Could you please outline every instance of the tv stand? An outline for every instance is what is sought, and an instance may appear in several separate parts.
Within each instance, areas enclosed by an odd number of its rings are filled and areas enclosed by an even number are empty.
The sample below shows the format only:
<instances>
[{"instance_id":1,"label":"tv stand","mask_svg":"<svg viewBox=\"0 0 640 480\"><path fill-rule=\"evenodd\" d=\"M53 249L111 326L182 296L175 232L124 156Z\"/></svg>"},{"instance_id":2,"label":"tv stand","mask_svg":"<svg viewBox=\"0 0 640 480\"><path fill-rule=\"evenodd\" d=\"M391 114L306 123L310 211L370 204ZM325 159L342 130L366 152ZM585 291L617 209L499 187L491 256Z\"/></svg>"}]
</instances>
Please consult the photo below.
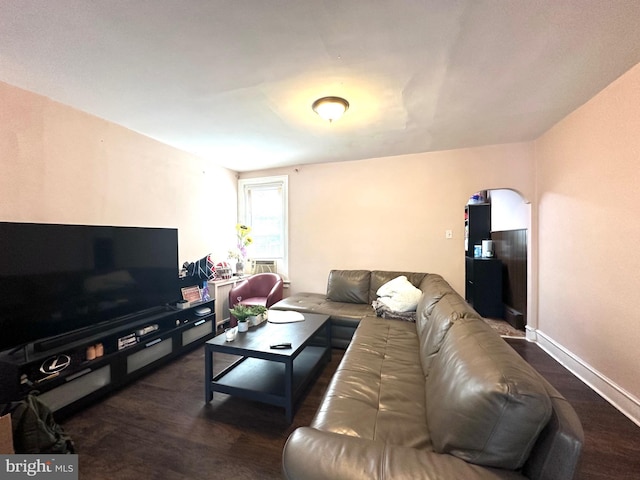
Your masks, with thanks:
<instances>
[{"instance_id":1,"label":"tv stand","mask_svg":"<svg viewBox=\"0 0 640 480\"><path fill-rule=\"evenodd\" d=\"M55 412L57 417L63 417L83 407L97 398L134 380L172 359L199 345L215 335L215 299L180 310L173 307L158 307L115 322L26 345L22 350L0 352L0 404L18 400L35 390L40 392L40 398ZM195 311L202 307L210 307L211 313L200 316Z\"/></svg>"},{"instance_id":2,"label":"tv stand","mask_svg":"<svg viewBox=\"0 0 640 480\"><path fill-rule=\"evenodd\" d=\"M27 345L27 347L32 347L33 352L49 352L54 349L68 345L73 342L79 340L83 340L88 337L97 335L109 330L113 330L119 326L128 325L137 320L148 318L160 313L169 311L169 306L160 306L140 312L137 312L118 319L114 321L109 321L103 322L94 326L74 331L61 335L37 341Z\"/></svg>"}]
</instances>

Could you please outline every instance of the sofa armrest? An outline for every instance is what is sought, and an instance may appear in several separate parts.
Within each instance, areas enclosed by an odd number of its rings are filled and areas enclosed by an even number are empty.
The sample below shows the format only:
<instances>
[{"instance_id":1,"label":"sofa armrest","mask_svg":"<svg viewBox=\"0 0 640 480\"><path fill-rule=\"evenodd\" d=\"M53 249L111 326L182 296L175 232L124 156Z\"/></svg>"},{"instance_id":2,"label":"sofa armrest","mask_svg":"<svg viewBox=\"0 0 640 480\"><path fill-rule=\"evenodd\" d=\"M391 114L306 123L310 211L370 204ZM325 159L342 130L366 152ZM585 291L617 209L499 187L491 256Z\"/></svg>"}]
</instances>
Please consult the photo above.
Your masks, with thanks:
<instances>
[{"instance_id":1,"label":"sofa armrest","mask_svg":"<svg viewBox=\"0 0 640 480\"><path fill-rule=\"evenodd\" d=\"M283 299L283 292L284 282L280 279L271 289L267 296L266 303L265 307L269 308L276 303Z\"/></svg>"},{"instance_id":2,"label":"sofa armrest","mask_svg":"<svg viewBox=\"0 0 640 480\"><path fill-rule=\"evenodd\" d=\"M392 478L396 480L426 480L463 478L467 480L495 480L499 479L520 480L526 478L513 471L486 468L470 464L453 456L440 454L425 450L387 444L357 437L322 431L309 427L302 427L295 430L286 442L283 453L283 473L288 480L302 479L307 480L332 480L336 479L351 480L380 480Z\"/></svg>"},{"instance_id":3,"label":"sofa armrest","mask_svg":"<svg viewBox=\"0 0 640 480\"><path fill-rule=\"evenodd\" d=\"M576 412L566 399L560 395L556 389L543 379L552 402L553 408L552 417L538 438L530 455L523 468L523 472L530 478L534 480L567 480L573 478L578 467L584 441L584 433L582 425Z\"/></svg>"}]
</instances>

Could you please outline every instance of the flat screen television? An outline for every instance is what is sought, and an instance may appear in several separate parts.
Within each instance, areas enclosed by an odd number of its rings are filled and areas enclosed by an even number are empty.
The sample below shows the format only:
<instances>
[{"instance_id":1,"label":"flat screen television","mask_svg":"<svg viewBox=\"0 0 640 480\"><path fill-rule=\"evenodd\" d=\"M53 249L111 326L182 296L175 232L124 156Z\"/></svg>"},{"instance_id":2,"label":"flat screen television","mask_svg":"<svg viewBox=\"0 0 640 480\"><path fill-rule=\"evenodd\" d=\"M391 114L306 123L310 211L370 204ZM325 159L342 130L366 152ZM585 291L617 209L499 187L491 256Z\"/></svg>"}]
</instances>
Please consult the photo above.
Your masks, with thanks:
<instances>
[{"instance_id":1,"label":"flat screen television","mask_svg":"<svg viewBox=\"0 0 640 480\"><path fill-rule=\"evenodd\" d=\"M84 329L93 329L135 314L158 308L178 299L178 250L177 229L0 222L0 351L12 349L47 338L62 336Z\"/></svg>"}]
</instances>

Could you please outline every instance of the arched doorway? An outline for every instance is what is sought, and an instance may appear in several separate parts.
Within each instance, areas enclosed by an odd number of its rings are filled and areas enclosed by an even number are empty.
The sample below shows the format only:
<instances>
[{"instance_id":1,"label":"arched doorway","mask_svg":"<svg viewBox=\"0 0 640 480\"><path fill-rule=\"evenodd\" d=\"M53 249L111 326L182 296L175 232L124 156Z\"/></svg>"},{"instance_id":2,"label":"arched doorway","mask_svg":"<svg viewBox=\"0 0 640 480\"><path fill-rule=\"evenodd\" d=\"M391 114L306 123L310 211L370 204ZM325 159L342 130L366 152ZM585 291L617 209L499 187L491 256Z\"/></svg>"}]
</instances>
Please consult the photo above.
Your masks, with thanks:
<instances>
[{"instance_id":1,"label":"arched doorway","mask_svg":"<svg viewBox=\"0 0 640 480\"><path fill-rule=\"evenodd\" d=\"M491 259L477 259L478 252L474 252L474 245L465 246L465 279L467 300L473 303L474 285L477 290L482 285L482 296L493 296L495 302L500 302L501 309L489 308L492 318L497 310L502 314L496 316L506 321L518 330L524 331L527 324L528 296L529 233L531 228L531 213L530 204L516 191L509 189L493 189L475 193L470 198L470 204L465 209L465 240L469 230L468 218L469 210L482 212L478 221L482 222L484 215L486 224L481 228L483 240L491 240L492 246ZM472 230L471 243L478 243L478 234ZM478 272L494 272L483 278L478 278ZM496 268L500 273L500 279L496 281ZM480 256L484 253L481 249Z\"/></svg>"}]
</instances>

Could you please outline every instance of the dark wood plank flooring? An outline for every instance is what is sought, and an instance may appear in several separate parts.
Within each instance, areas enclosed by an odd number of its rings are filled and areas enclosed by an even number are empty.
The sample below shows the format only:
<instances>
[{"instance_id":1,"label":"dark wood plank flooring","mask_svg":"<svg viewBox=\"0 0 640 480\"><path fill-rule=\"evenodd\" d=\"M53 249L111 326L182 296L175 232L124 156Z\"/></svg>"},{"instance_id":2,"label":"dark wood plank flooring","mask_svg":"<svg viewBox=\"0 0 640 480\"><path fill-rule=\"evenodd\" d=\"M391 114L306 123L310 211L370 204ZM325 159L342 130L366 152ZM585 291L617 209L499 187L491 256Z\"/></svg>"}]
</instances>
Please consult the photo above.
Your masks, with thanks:
<instances>
[{"instance_id":1,"label":"dark wood plank flooring","mask_svg":"<svg viewBox=\"0 0 640 480\"><path fill-rule=\"evenodd\" d=\"M296 427L309 424L319 404L322 395L343 354L342 350L334 350L331 361L312 384L298 406L293 423L287 425L284 409L216 393L211 403L204 403L204 353L202 348L182 357L91 406L60 422L75 441L79 457L80 479L102 480L191 479L217 478L232 479L262 479L281 478L281 453L286 439ZM214 375L229 364L237 357L221 354L214 354Z\"/></svg>"},{"instance_id":2,"label":"dark wood plank flooring","mask_svg":"<svg viewBox=\"0 0 640 480\"><path fill-rule=\"evenodd\" d=\"M198 349L60 422L75 440L78 451L80 478L93 480L200 479L206 478L245 479L281 479L281 452L287 437L296 427L309 424L319 404L322 395L343 354L341 350L334 350L332 359L301 401L292 424L286 424L284 409L217 394L209 405L204 403L204 352ZM640 429L583 384L535 345L522 340L507 341L564 394L576 409L585 429L586 445L577 478L584 480L611 478L622 479L640 479ZM214 363L215 371L219 371L230 362L231 356L218 355Z\"/></svg>"},{"instance_id":3,"label":"dark wood plank flooring","mask_svg":"<svg viewBox=\"0 0 640 480\"><path fill-rule=\"evenodd\" d=\"M577 378L536 345L525 340L507 339L509 344L556 388L574 407L582 423L585 435L585 444L576 479L585 480L614 479L619 480L640 480L640 428Z\"/></svg>"}]
</instances>

